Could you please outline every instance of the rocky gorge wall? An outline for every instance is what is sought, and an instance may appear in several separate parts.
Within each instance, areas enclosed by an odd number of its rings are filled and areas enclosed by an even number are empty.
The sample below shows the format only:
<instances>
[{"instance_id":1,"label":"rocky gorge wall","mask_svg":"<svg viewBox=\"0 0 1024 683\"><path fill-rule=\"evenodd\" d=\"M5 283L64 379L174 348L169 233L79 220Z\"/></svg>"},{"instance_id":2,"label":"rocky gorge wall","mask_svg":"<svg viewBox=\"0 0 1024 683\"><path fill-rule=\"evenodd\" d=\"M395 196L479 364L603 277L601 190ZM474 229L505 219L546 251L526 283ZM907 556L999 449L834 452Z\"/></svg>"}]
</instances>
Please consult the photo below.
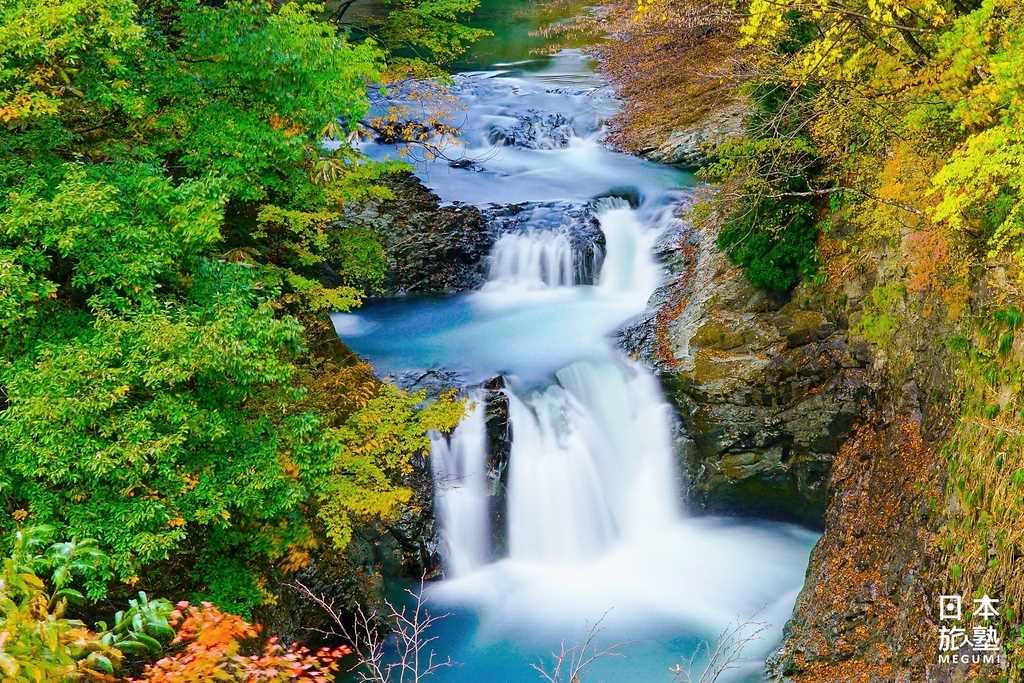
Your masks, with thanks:
<instances>
[{"instance_id":1,"label":"rocky gorge wall","mask_svg":"<svg viewBox=\"0 0 1024 683\"><path fill-rule=\"evenodd\" d=\"M935 666L938 629L934 611L945 570L938 539L943 516L946 463L937 448L949 420L942 403L950 390L949 372L935 346L942 335L919 319L897 334L912 360L897 368L852 331L866 293L896 265L879 256L832 290L805 284L786 294L771 294L755 288L716 250L714 229L693 227L684 216L676 230L664 237L660 250L670 273L644 316L620 331L621 347L655 367L681 420L679 448L691 510L785 519L822 529L822 535L811 556L806 581L785 631L784 645L769 661L769 675L776 680L798 682L853 682L974 680L978 668ZM686 138L698 142L721 137L716 130L693 136L691 123ZM687 162L707 155L706 146L680 155ZM717 126L724 118L710 115L704 125Z\"/></svg>"},{"instance_id":2,"label":"rocky gorge wall","mask_svg":"<svg viewBox=\"0 0 1024 683\"><path fill-rule=\"evenodd\" d=\"M655 366L683 425L680 457L687 475L688 501L698 510L784 519L819 527L824 516L831 462L856 420L870 406L874 392L867 369L870 360L866 344L850 341L848 333L817 311L801 307L797 300L773 296L750 286L739 269L731 266L714 247L714 235L683 222L676 231L663 237L661 253L671 272L645 316L621 332L621 343L628 352Z\"/></svg>"}]
</instances>

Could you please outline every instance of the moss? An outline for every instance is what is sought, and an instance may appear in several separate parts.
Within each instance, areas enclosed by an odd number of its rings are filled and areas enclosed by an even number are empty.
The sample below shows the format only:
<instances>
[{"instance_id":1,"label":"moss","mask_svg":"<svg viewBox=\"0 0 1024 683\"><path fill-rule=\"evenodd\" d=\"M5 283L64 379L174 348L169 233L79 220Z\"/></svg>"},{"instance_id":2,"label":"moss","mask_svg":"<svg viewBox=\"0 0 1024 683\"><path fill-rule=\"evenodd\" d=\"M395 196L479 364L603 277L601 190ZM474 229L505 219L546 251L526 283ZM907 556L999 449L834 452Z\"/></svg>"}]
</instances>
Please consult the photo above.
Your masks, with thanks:
<instances>
[{"instance_id":1,"label":"moss","mask_svg":"<svg viewBox=\"0 0 1024 683\"><path fill-rule=\"evenodd\" d=\"M1022 633L1019 615L1024 614L1024 564L1019 560L1024 551L1024 439L1022 388L1024 384L1024 350L1012 340L1019 334L1017 310L1011 306L988 310L976 320L972 335L949 345L961 355L956 378L962 392L961 412L942 450L950 466L946 494L958 503L948 514L941 539L951 589L974 598L985 592L1002 600L1002 633ZM1020 679L1024 664L1024 638L1005 637L1015 681Z\"/></svg>"},{"instance_id":2,"label":"moss","mask_svg":"<svg viewBox=\"0 0 1024 683\"><path fill-rule=\"evenodd\" d=\"M694 347L722 350L726 351L749 345L756 341L756 333L751 327L731 324L716 320L709 320L700 326L692 338L691 343Z\"/></svg>"}]
</instances>

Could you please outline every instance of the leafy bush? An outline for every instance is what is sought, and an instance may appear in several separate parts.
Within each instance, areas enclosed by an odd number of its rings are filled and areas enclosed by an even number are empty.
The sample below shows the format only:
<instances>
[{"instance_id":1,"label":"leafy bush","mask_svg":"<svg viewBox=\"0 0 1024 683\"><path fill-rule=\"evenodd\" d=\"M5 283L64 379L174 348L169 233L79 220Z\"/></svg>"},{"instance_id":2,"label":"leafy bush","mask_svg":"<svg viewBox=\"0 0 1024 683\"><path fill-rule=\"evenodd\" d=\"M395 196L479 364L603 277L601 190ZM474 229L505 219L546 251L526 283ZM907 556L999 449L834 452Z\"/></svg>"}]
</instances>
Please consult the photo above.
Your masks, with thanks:
<instances>
[{"instance_id":1,"label":"leafy bush","mask_svg":"<svg viewBox=\"0 0 1024 683\"><path fill-rule=\"evenodd\" d=\"M173 653L147 667L136 683L189 683L209 680L251 683L274 683L288 681L304 681L323 683L335 680L341 658L351 652L348 647L322 648L314 652L295 644L285 648L273 636L259 647L259 628L248 623L240 617L222 612L208 602L198 606L184 602L178 604L171 616L171 623L177 630L177 636L171 646ZM252 649L254 654L245 654Z\"/></svg>"},{"instance_id":2,"label":"leafy bush","mask_svg":"<svg viewBox=\"0 0 1024 683\"><path fill-rule=\"evenodd\" d=\"M49 544L52 528L36 527L15 532L10 554L4 557L0 579L0 672L5 680L14 682L111 680L105 676L113 674L122 661L121 652L104 641L81 621L64 616L70 602L83 602L84 596L69 585L73 577L105 559L92 540ZM51 586L50 590L37 572L48 572Z\"/></svg>"},{"instance_id":3,"label":"leafy bush","mask_svg":"<svg viewBox=\"0 0 1024 683\"><path fill-rule=\"evenodd\" d=\"M309 538L317 500L329 490L342 496L331 516L340 526L391 513L409 496L400 482L404 467L388 454L361 454L342 429L353 410L343 408L346 393L378 395L379 384L356 377L327 400L313 374L322 370L308 350L329 328L328 312L353 308L383 278L384 253L374 235L335 223L342 205L388 193L375 182L400 166L366 160L348 142L369 108L368 91L384 72L386 46L355 38L324 19L324 7L304 2L76 0L13 0L0 5L0 122L6 127L0 145L0 453L0 498L30 522L52 524L63 537L94 538L110 560L82 568L88 595L99 598L112 580L135 586L154 571L173 578L174 590L204 596L243 614L268 597L263 586L293 543ZM411 36L441 58L453 58L476 35L457 22L476 0L393 3ZM405 440L394 452L406 457L427 444L418 404L394 393L403 427L381 423ZM445 30L444 38L421 33L432 27ZM323 143L326 136L338 143L332 152Z\"/></svg>"}]
</instances>

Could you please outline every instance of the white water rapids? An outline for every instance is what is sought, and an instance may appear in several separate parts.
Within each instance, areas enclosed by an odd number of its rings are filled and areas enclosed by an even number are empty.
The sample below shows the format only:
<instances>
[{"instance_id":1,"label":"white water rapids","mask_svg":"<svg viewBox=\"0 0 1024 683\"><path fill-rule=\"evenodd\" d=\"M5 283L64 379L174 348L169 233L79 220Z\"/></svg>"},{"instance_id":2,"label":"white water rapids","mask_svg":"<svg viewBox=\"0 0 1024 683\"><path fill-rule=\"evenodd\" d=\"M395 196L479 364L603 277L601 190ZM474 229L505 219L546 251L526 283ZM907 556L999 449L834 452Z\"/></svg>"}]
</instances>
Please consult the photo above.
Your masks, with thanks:
<instances>
[{"instance_id":1,"label":"white water rapids","mask_svg":"<svg viewBox=\"0 0 1024 683\"><path fill-rule=\"evenodd\" d=\"M480 620L478 638L552 637L601 619L615 633L638 637L661 632L669 623L710 640L736 620L754 619L771 623L775 638L794 601L810 535L791 528L774 528L684 515L672 435L672 414L653 375L606 343L580 346L586 353L556 370L548 383L518 382L513 374L506 389L512 438L507 487L507 554L501 558L492 546L486 441L481 399L450 440L435 436L433 454L436 479L437 510L448 579L428 589L434 602L472 609ZM651 255L655 237L664 226L644 224L643 213L621 202L607 202L598 217L606 242L604 262L596 286L584 288L583 316L600 309L621 320L641 311L660 279L660 267ZM533 298L534 305L546 305L534 257L551 239L526 234L497 248L522 250L519 259L502 253L503 268L492 270L492 280L475 296L478 307L516 307ZM757 671L771 641L756 646L745 674ZM547 279L548 294L567 285L561 279Z\"/></svg>"},{"instance_id":2,"label":"white water rapids","mask_svg":"<svg viewBox=\"0 0 1024 683\"><path fill-rule=\"evenodd\" d=\"M456 369L476 382L498 374L504 376L511 440L502 528L492 528L495 476L490 473L483 392L473 393L473 406L453 435L432 438L435 506L446 578L427 587L430 604L456 613L438 638L455 640L442 651L463 664L439 681L499 683L537 680L526 665L601 619L608 640L633 641L625 660L599 663L597 680L631 682L670 680L667 669L737 620L753 619L770 623L766 638L750 649L744 676L757 677L764 657L776 643L799 588L813 534L785 525L685 515L671 411L652 372L614 347L609 334L643 311L664 275L654 252L659 236L677 220L680 174L605 150L599 142L607 102L588 103L587 75L578 72L579 54L568 53L542 74L482 73L459 81L468 106L466 150L488 147L492 153L477 170L446 168L436 163L420 174L440 194L473 202L543 200L590 201L604 241L599 272L592 283L584 282L569 230L557 220L534 221L520 232L499 235L491 252L487 283L478 291L438 301L401 302L334 319L338 330L352 347L388 371L442 367ZM565 113L572 136L561 148L547 138L531 149L492 146L494 121L504 124L526 109ZM638 189L640 203L593 198L625 184ZM566 95L566 74L546 80L559 66L569 65L573 89Z\"/></svg>"}]
</instances>

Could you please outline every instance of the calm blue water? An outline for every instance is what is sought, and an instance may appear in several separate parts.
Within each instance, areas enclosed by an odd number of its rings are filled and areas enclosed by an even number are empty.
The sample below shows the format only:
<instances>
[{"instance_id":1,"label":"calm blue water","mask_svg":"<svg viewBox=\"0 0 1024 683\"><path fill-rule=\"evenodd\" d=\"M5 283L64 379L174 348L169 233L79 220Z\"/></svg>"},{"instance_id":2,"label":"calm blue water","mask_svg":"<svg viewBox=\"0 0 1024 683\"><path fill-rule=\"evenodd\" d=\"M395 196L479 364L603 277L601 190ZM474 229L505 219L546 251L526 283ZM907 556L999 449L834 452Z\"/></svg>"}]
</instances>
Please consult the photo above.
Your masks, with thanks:
<instances>
[{"instance_id":1,"label":"calm blue water","mask_svg":"<svg viewBox=\"0 0 1024 683\"><path fill-rule=\"evenodd\" d=\"M437 299L424 298L381 302L370 305L355 315L335 315L335 326L351 349L371 360L379 373L390 374L411 370L438 368L460 371L469 383L479 382L499 374L514 375L529 381L547 376L575 359L604 355L608 347L606 335L623 316L616 314L615 304L596 295L592 287L577 288L538 295L534 301L516 306L489 305L488 296L475 293Z\"/></svg>"}]
</instances>

